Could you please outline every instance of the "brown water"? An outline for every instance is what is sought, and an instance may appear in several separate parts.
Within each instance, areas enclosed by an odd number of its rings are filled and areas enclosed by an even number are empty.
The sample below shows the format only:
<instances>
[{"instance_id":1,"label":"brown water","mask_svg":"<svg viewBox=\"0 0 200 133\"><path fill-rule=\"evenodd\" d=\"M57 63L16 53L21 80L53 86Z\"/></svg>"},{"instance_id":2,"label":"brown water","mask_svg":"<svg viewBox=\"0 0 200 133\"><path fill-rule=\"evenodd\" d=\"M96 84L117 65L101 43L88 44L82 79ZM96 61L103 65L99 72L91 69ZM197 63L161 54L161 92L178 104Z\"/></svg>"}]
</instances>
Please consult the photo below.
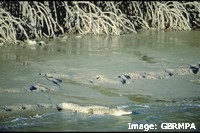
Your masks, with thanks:
<instances>
[{"instance_id":1,"label":"brown water","mask_svg":"<svg viewBox=\"0 0 200 133\"><path fill-rule=\"evenodd\" d=\"M200 131L200 125L199 119L200 115L200 86L199 82L200 78L199 73L195 74L191 73L169 76L162 78L150 79L146 78L142 79L127 79L125 84L122 84L121 80L118 76L124 74L141 74L149 72L153 74L157 73L161 74L164 73L164 69L171 69L175 70L182 69L189 69L188 64L196 65L200 63L200 39L199 37L200 31L181 31L171 32L143 31L138 34L130 34L119 36L106 36L84 35L68 35L67 39L62 41L58 38L53 40L49 40L47 46L28 47L24 48L19 46L0 46L0 130L3 131L144 131L144 129L138 130L128 129L128 123L143 124L157 124L157 129L151 129L148 131ZM137 112L136 114L124 116L90 115L67 111L57 112L55 105L62 102L71 102L82 105L100 105L115 108L123 108L123 109ZM177 129L165 130L160 128L162 123L194 123L196 129ZM64 75L69 78L62 78L62 82L57 85L47 79L44 75L39 75L42 73ZM31 85L41 84L52 90L51 92L37 92L27 91ZM45 108L38 108L36 104L43 104L52 105ZM16 106L12 111L5 111L7 106ZM20 106L26 104L30 105L30 108L21 109ZM30 117L37 114L40 115L37 117Z\"/></svg>"}]
</instances>

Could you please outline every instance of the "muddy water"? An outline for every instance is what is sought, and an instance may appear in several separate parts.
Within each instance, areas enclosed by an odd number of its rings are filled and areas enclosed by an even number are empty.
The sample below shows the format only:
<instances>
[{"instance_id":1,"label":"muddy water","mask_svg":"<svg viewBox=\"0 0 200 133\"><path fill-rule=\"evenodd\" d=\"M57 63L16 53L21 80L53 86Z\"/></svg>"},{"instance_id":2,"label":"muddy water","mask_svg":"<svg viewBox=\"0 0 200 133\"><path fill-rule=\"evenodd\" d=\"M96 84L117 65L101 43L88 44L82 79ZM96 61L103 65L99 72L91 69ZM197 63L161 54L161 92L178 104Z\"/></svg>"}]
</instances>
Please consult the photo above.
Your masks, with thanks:
<instances>
[{"instance_id":1,"label":"muddy water","mask_svg":"<svg viewBox=\"0 0 200 133\"><path fill-rule=\"evenodd\" d=\"M199 37L200 31L159 32L155 31L142 31L137 34L130 34L119 36L68 35L67 39L58 38L51 40L45 40L48 45L40 46L28 46L24 47L18 46L0 46L0 130L3 131L144 131L144 128L139 130L133 129L128 129L128 123L139 124L157 124L157 129L150 129L149 131L200 131L200 124L199 120L200 116L200 72L194 74L189 68L188 64L197 65L200 63L200 39ZM70 102L82 105L99 105L117 109L121 108L128 111L135 111L133 115L120 116L100 115L91 115L68 111L68 110L59 112L56 108L56 105L63 102ZM191 129L182 127L180 129L162 129L162 123L190 123ZM42 86L44 90L31 91L31 86L36 86L38 85ZM56 83L49 79L58 79L63 82ZM129 78L124 77L124 75L129 76Z\"/></svg>"}]
</instances>

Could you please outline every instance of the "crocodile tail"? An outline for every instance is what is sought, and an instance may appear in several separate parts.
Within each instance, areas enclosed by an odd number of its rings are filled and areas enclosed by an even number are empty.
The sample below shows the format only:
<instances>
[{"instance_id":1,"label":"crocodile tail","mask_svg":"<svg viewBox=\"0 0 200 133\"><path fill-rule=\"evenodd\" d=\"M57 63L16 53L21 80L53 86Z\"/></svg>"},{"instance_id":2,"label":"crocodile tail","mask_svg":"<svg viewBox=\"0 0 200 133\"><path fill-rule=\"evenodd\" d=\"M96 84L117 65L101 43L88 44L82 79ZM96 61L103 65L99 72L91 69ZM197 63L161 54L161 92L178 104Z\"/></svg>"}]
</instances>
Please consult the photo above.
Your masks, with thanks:
<instances>
[{"instance_id":1,"label":"crocodile tail","mask_svg":"<svg viewBox=\"0 0 200 133\"><path fill-rule=\"evenodd\" d=\"M129 115L133 114L134 115L141 114L139 112L133 111L122 111L124 112L115 113L116 116Z\"/></svg>"},{"instance_id":2,"label":"crocodile tail","mask_svg":"<svg viewBox=\"0 0 200 133\"><path fill-rule=\"evenodd\" d=\"M128 115L132 114L132 112L130 111L117 111L111 115L119 116Z\"/></svg>"},{"instance_id":3,"label":"crocodile tail","mask_svg":"<svg viewBox=\"0 0 200 133\"><path fill-rule=\"evenodd\" d=\"M123 115L129 115L133 113L130 111L126 112L125 111Z\"/></svg>"}]
</instances>

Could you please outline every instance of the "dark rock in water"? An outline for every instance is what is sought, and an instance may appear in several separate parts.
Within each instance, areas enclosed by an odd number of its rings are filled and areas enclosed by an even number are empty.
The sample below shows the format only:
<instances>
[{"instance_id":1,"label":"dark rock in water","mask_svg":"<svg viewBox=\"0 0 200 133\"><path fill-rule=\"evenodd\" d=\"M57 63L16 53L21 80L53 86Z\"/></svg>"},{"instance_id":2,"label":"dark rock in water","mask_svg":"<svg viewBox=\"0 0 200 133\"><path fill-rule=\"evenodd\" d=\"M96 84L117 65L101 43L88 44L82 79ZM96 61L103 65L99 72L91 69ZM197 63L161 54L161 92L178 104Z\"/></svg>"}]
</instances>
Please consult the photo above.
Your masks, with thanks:
<instances>
[{"instance_id":1,"label":"dark rock in water","mask_svg":"<svg viewBox=\"0 0 200 133\"><path fill-rule=\"evenodd\" d=\"M23 106L21 108L24 110L27 108Z\"/></svg>"},{"instance_id":2,"label":"dark rock in water","mask_svg":"<svg viewBox=\"0 0 200 133\"><path fill-rule=\"evenodd\" d=\"M126 84L126 80L122 78L121 82L122 84Z\"/></svg>"},{"instance_id":3,"label":"dark rock in water","mask_svg":"<svg viewBox=\"0 0 200 133\"><path fill-rule=\"evenodd\" d=\"M118 78L121 78L121 75L119 75Z\"/></svg>"},{"instance_id":4,"label":"dark rock in water","mask_svg":"<svg viewBox=\"0 0 200 133\"><path fill-rule=\"evenodd\" d=\"M62 111L63 109L57 105L57 107L56 107L58 111Z\"/></svg>"},{"instance_id":5,"label":"dark rock in water","mask_svg":"<svg viewBox=\"0 0 200 133\"><path fill-rule=\"evenodd\" d=\"M199 70L199 68L191 65L189 63L189 67L195 75L196 74L197 74Z\"/></svg>"},{"instance_id":6,"label":"dark rock in water","mask_svg":"<svg viewBox=\"0 0 200 133\"><path fill-rule=\"evenodd\" d=\"M119 81L123 84L126 84L126 78L127 80L131 79L130 75L126 74L121 74L123 75L119 75L118 78L122 79Z\"/></svg>"},{"instance_id":7,"label":"dark rock in water","mask_svg":"<svg viewBox=\"0 0 200 133\"><path fill-rule=\"evenodd\" d=\"M58 79L54 79L53 82L54 83L58 85L58 83L62 82L62 80Z\"/></svg>"},{"instance_id":8,"label":"dark rock in water","mask_svg":"<svg viewBox=\"0 0 200 133\"><path fill-rule=\"evenodd\" d=\"M96 78L97 80L100 79L100 76L97 76Z\"/></svg>"},{"instance_id":9,"label":"dark rock in water","mask_svg":"<svg viewBox=\"0 0 200 133\"><path fill-rule=\"evenodd\" d=\"M118 78L120 78L123 79L121 78L131 79L130 75L126 74L122 74L124 75L119 75Z\"/></svg>"},{"instance_id":10,"label":"dark rock in water","mask_svg":"<svg viewBox=\"0 0 200 133\"><path fill-rule=\"evenodd\" d=\"M37 88L35 86L31 85L31 87L29 89L32 91L37 90Z\"/></svg>"},{"instance_id":11,"label":"dark rock in water","mask_svg":"<svg viewBox=\"0 0 200 133\"><path fill-rule=\"evenodd\" d=\"M168 72L169 76L173 76L173 73L169 73Z\"/></svg>"},{"instance_id":12,"label":"dark rock in water","mask_svg":"<svg viewBox=\"0 0 200 133\"><path fill-rule=\"evenodd\" d=\"M10 108L4 108L5 111L12 111L12 109Z\"/></svg>"},{"instance_id":13,"label":"dark rock in water","mask_svg":"<svg viewBox=\"0 0 200 133\"><path fill-rule=\"evenodd\" d=\"M146 78L146 75L142 75L143 78Z\"/></svg>"},{"instance_id":14,"label":"dark rock in water","mask_svg":"<svg viewBox=\"0 0 200 133\"><path fill-rule=\"evenodd\" d=\"M59 85L58 83L62 82L62 80L61 79L51 78L53 77L48 77L47 80L52 81L54 84Z\"/></svg>"},{"instance_id":15,"label":"dark rock in water","mask_svg":"<svg viewBox=\"0 0 200 133\"><path fill-rule=\"evenodd\" d=\"M168 73L169 76L173 76L174 75L171 71L164 69L165 72Z\"/></svg>"},{"instance_id":16,"label":"dark rock in water","mask_svg":"<svg viewBox=\"0 0 200 133\"><path fill-rule=\"evenodd\" d=\"M130 75L124 74L123 74L125 78L130 79L131 79Z\"/></svg>"},{"instance_id":17,"label":"dark rock in water","mask_svg":"<svg viewBox=\"0 0 200 133\"><path fill-rule=\"evenodd\" d=\"M32 91L37 91L46 92L51 91L49 89L41 84L37 84L35 85L30 85L32 86L28 89Z\"/></svg>"}]
</instances>

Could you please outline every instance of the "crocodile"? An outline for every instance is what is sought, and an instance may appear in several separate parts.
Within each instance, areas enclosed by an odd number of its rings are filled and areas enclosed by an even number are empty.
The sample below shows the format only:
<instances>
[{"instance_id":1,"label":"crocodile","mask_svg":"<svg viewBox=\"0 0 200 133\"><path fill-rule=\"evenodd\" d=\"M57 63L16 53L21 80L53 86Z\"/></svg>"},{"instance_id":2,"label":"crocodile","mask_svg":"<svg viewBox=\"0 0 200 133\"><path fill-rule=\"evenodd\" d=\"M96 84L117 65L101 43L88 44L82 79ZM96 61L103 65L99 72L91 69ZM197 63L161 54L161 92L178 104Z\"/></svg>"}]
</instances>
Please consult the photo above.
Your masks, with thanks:
<instances>
[{"instance_id":1,"label":"crocodile","mask_svg":"<svg viewBox=\"0 0 200 133\"><path fill-rule=\"evenodd\" d=\"M132 111L127 111L122 109L118 109L110 108L103 106L82 106L77 104L71 103L61 103L57 105L57 109L58 111L65 110L71 110L69 111L84 113L92 115L92 114L97 115L110 115L119 116L132 114Z\"/></svg>"}]
</instances>

